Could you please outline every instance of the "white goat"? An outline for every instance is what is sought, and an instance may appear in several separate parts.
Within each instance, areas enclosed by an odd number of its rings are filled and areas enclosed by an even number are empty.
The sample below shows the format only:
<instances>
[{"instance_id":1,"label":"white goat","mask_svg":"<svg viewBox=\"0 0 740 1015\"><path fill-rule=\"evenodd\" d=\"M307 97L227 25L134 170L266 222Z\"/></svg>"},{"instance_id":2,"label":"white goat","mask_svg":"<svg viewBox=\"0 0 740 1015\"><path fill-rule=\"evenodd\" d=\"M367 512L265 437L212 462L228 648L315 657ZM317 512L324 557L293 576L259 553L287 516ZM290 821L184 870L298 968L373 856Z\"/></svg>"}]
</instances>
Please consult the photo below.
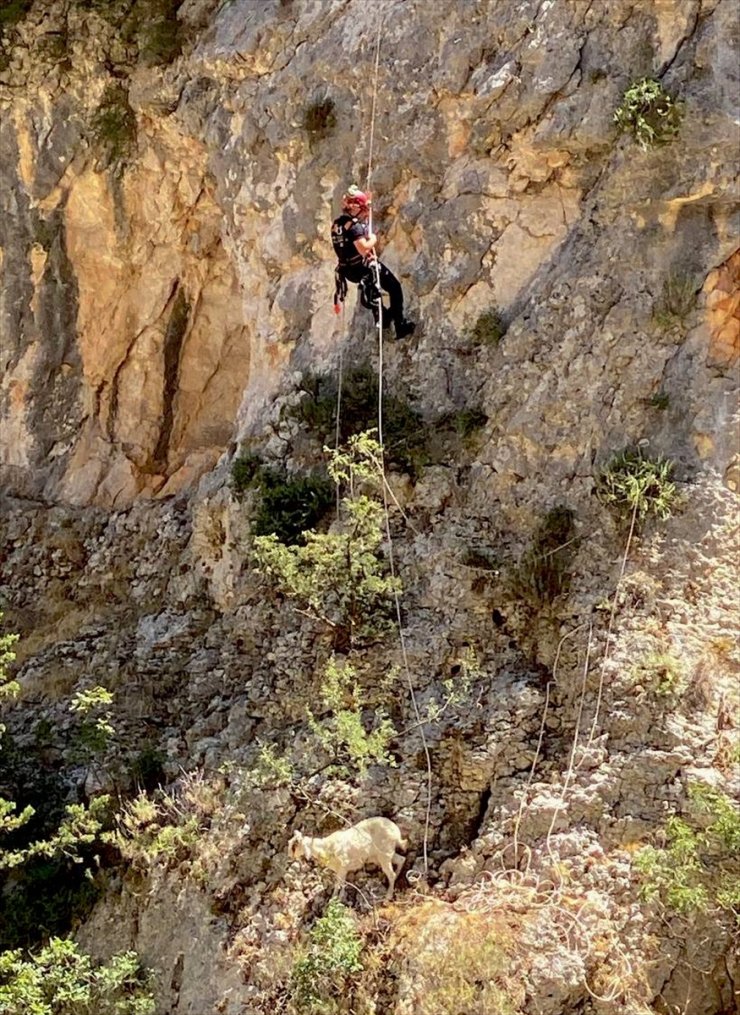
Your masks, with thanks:
<instances>
[{"instance_id":1,"label":"white goat","mask_svg":"<svg viewBox=\"0 0 740 1015\"><path fill-rule=\"evenodd\" d=\"M396 879L406 858L396 853L396 846L405 851L406 844L397 825L386 817L372 817L363 820L347 829L338 831L322 838L306 836L296 829L288 845L289 856L293 859L303 857L314 860L336 873L337 881L333 895L341 895L344 889L347 874L361 868L368 863L374 863L382 869L388 880L387 900L392 897Z\"/></svg>"}]
</instances>

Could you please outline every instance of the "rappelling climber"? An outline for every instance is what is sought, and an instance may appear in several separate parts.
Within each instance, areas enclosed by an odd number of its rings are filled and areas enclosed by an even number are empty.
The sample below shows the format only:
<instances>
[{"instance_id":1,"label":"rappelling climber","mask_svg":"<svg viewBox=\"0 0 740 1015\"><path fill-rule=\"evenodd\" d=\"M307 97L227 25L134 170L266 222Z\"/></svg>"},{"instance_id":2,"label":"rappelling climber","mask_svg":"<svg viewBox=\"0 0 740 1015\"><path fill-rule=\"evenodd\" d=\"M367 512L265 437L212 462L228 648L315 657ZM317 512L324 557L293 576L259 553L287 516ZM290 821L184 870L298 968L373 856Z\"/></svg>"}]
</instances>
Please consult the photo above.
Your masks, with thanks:
<instances>
[{"instance_id":1,"label":"rappelling climber","mask_svg":"<svg viewBox=\"0 0 740 1015\"><path fill-rule=\"evenodd\" d=\"M342 198L343 213L332 223L332 242L338 261L335 273L335 291L334 304L336 313L347 295L347 282L358 284L361 304L372 311L376 326L380 319L384 329L393 324L398 340L411 335L415 329L415 323L403 317L404 298L400 282L386 266L377 259L376 250L377 235L370 231L369 220L371 200L370 196L351 185ZM378 283L389 294L390 306L384 307Z\"/></svg>"}]
</instances>

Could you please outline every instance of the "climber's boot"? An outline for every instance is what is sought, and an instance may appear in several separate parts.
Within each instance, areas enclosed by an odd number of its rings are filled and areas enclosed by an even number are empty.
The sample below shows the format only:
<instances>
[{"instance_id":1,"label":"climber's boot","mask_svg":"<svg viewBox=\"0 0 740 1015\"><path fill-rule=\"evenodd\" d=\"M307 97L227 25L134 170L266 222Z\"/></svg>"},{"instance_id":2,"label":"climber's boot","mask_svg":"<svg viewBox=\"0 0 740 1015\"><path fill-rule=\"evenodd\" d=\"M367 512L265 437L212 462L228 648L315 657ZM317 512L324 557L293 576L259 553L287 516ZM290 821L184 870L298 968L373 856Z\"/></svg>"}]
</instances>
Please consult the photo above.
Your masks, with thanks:
<instances>
[{"instance_id":1,"label":"climber's boot","mask_svg":"<svg viewBox=\"0 0 740 1015\"><path fill-rule=\"evenodd\" d=\"M414 333L416 326L415 322L403 318L395 323L396 338L399 340L408 337Z\"/></svg>"}]
</instances>

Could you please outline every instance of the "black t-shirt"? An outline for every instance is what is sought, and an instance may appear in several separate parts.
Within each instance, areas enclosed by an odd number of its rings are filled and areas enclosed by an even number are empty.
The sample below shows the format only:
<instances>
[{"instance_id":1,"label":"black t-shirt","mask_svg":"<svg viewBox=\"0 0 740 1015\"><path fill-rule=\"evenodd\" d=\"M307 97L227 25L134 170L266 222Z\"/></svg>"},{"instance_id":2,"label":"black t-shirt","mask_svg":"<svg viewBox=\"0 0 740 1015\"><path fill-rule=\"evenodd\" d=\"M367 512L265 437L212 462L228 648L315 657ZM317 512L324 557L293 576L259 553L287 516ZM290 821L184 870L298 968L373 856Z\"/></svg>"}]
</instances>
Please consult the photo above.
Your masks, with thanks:
<instances>
[{"instance_id":1,"label":"black t-shirt","mask_svg":"<svg viewBox=\"0 0 740 1015\"><path fill-rule=\"evenodd\" d=\"M358 263L363 259L356 248L354 240L368 236L368 225L349 215L343 214L333 222L331 233L333 247L340 264L344 264L353 262Z\"/></svg>"}]
</instances>

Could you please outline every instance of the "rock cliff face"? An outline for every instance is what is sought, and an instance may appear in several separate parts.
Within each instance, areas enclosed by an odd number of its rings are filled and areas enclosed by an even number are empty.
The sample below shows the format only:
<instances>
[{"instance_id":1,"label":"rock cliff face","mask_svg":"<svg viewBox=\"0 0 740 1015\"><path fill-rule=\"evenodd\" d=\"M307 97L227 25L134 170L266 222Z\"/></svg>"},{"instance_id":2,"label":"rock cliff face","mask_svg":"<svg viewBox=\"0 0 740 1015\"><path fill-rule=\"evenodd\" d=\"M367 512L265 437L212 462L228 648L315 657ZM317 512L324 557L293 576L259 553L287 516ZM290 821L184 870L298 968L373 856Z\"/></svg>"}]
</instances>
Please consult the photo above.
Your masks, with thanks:
<instances>
[{"instance_id":1,"label":"rock cliff face","mask_svg":"<svg viewBox=\"0 0 740 1015\"><path fill-rule=\"evenodd\" d=\"M305 886L283 857L289 825L321 830L377 812L399 816L413 844L409 867L425 880L407 895L383 945L396 984L355 998L356 1011L443 1014L428 963L437 939L464 940L464 914L521 913L510 1003L527 1013L674 1011L705 1015L734 1011L730 918L715 912L670 916L641 904L631 856L685 806L687 783L696 779L730 794L737 790L737 660L728 637L737 621L732 525L739 486L737 371L740 354L740 201L737 176L738 16L735 0L230 0L185 0L178 12L183 52L168 64L149 66L119 22L96 4L41 0L5 34L0 74L0 476L4 489L0 598L9 628L20 632L21 700L11 719L18 743L34 750L39 715L63 731L70 723L63 701L76 687L99 683L116 692L122 758L155 751L170 782L184 770L227 771L214 791L230 800L218 813L194 804L203 840L197 858L147 871L147 895L124 877L78 933L99 954L130 944L156 969L163 1012L261 1011L277 1003L301 920L312 915ZM470 686L425 732L432 759L432 804L421 736L402 676L394 693L397 768L374 769L362 784L321 775L306 713L328 645L316 626L272 599L252 564L249 507L229 488L230 467L240 444L291 470L318 459L292 413L307 374L378 361L371 319L350 297L344 317L333 317L330 222L347 182L365 183L372 135L374 212L387 262L403 281L417 334L383 350L387 393L409 401L438 440L420 469L393 469L389 481L406 521L394 520L406 635L404 657L393 639L364 651L363 662L378 679L404 662L422 708L463 672ZM671 458L684 502L677 517L627 533L593 494L597 474L618 450L640 444L645 455ZM628 85L648 75L684 104L679 139L644 152L612 120ZM549 601L526 593L525 561L541 522L557 506L574 515L569 578ZM249 783L260 741L316 774L295 788ZM656 695L642 662L659 657L680 660L680 695ZM377 109L371 132L373 69L380 27ZM59 746L44 762L69 769L70 756ZM428 937L409 931L417 902ZM429 865L421 861L429 805ZM483 425L461 437L473 409Z\"/></svg>"}]
</instances>

